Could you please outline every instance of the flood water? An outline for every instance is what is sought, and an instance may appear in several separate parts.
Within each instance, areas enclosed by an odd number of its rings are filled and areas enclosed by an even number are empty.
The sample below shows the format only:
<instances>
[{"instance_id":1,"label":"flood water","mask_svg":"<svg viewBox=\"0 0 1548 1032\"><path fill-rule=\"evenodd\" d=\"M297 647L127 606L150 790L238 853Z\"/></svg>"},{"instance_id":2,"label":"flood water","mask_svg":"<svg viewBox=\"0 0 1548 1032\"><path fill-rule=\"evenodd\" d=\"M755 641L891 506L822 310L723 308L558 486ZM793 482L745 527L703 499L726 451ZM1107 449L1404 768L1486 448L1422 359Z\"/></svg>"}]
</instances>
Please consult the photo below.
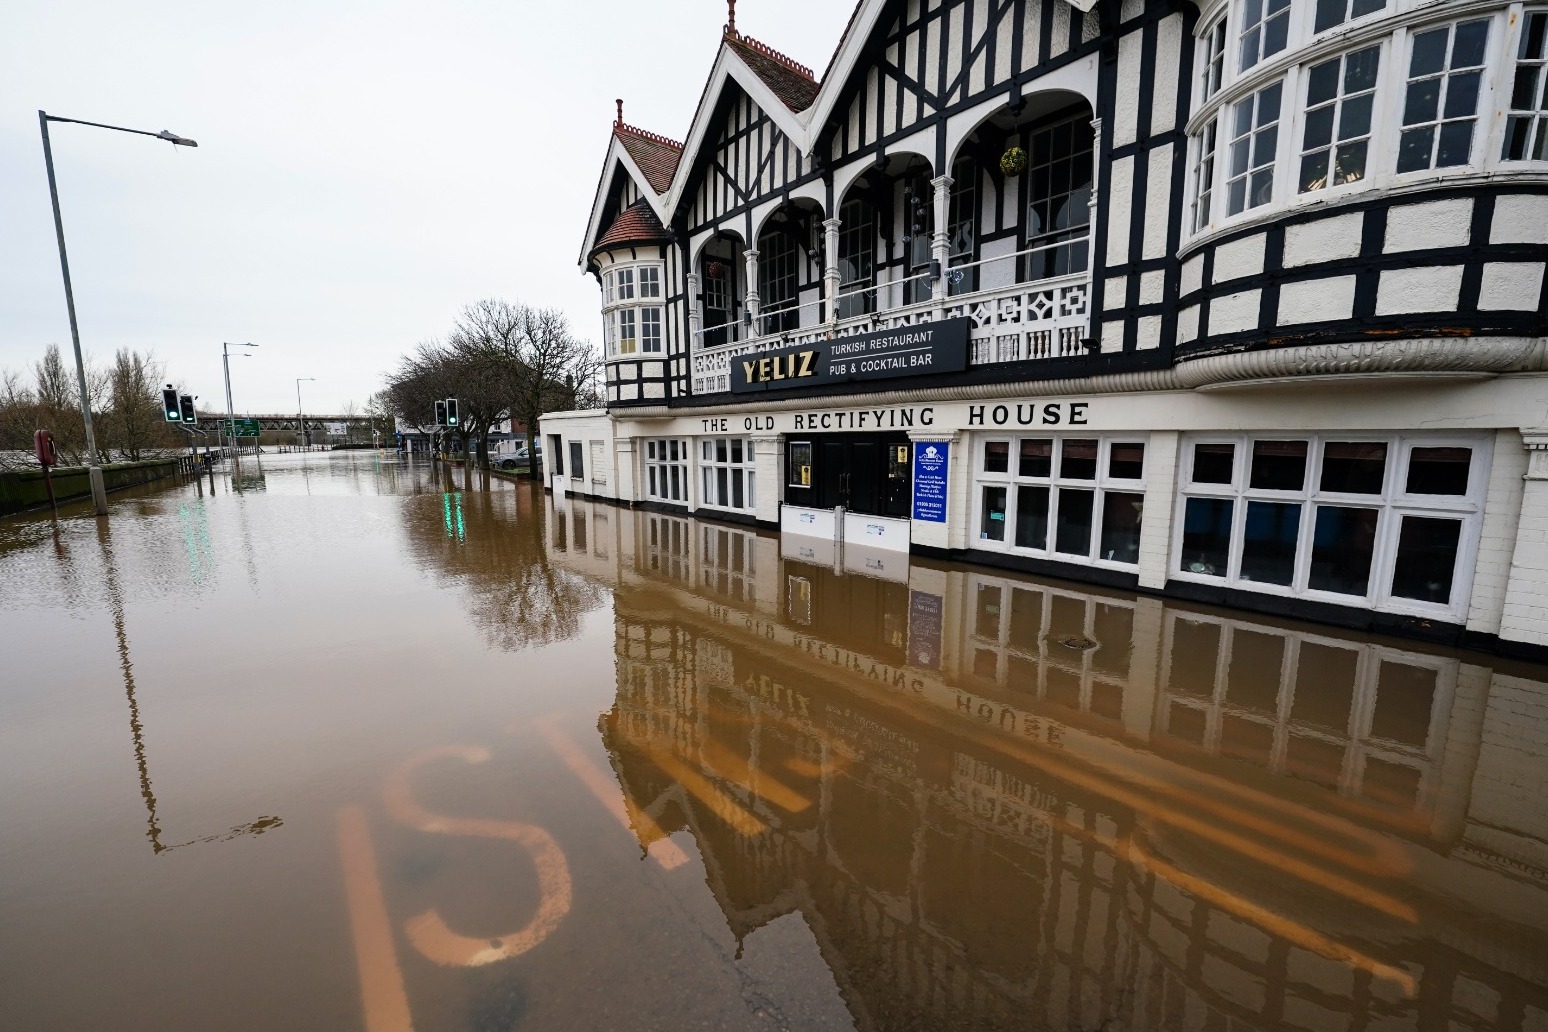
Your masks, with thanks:
<instances>
[{"instance_id":1,"label":"flood water","mask_svg":"<svg viewBox=\"0 0 1548 1032\"><path fill-rule=\"evenodd\" d=\"M80 510L0 521L0 1030L12 1030L1003 1029L1108 1030L1548 1030L1548 669L967 567L804 546L746 528L549 497L532 487L356 453L267 457L243 475L116 494L106 523Z\"/></svg>"}]
</instances>

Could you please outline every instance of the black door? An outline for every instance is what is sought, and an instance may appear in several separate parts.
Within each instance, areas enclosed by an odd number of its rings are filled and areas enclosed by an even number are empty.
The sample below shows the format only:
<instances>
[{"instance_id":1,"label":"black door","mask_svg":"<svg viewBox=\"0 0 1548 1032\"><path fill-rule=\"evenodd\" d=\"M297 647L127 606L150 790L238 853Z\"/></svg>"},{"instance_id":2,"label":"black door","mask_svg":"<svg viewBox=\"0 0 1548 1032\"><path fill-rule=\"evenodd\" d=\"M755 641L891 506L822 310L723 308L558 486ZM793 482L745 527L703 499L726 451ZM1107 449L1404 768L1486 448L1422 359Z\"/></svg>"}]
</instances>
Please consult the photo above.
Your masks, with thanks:
<instances>
[{"instance_id":1,"label":"black door","mask_svg":"<svg viewBox=\"0 0 1548 1032\"><path fill-rule=\"evenodd\" d=\"M789 442L787 459L793 472L811 461L810 486L790 482L787 487L786 500L789 504L828 509L840 506L857 514L908 518L911 492L911 464L908 460L909 442L905 436L863 435L817 435L809 440Z\"/></svg>"},{"instance_id":2,"label":"black door","mask_svg":"<svg viewBox=\"0 0 1548 1032\"><path fill-rule=\"evenodd\" d=\"M853 442L846 470L847 509L858 514L873 515L883 515L880 507L881 491L880 465L881 447L873 439Z\"/></svg>"}]
</instances>

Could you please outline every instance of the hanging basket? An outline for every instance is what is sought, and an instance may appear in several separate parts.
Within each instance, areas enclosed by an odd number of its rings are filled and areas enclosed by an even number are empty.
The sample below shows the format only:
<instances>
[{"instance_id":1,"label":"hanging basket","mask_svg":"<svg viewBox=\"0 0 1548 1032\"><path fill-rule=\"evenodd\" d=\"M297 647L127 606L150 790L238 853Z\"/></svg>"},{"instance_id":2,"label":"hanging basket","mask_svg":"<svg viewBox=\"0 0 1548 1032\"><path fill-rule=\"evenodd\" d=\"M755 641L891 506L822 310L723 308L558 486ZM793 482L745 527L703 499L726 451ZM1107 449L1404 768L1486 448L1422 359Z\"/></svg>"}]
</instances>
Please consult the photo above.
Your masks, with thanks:
<instances>
[{"instance_id":1,"label":"hanging basket","mask_svg":"<svg viewBox=\"0 0 1548 1032\"><path fill-rule=\"evenodd\" d=\"M1017 145L1009 148L1001 155L999 163L1002 173L1009 175L1017 175L1025 170L1028 160L1026 151Z\"/></svg>"},{"instance_id":2,"label":"hanging basket","mask_svg":"<svg viewBox=\"0 0 1548 1032\"><path fill-rule=\"evenodd\" d=\"M711 260L705 264L705 274L708 279L715 280L721 280L726 277L727 269L726 265L722 262L717 260Z\"/></svg>"}]
</instances>

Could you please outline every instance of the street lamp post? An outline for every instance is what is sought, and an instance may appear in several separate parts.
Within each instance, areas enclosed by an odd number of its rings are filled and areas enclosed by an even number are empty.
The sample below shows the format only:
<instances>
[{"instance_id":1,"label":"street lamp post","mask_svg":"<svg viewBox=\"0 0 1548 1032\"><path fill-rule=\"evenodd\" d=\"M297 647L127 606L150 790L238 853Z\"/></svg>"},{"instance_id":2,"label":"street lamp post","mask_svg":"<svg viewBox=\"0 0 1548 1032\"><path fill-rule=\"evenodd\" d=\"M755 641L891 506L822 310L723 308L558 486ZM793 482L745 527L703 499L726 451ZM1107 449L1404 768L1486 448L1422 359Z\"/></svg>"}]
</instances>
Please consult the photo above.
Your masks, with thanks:
<instances>
[{"instance_id":1,"label":"street lamp post","mask_svg":"<svg viewBox=\"0 0 1548 1032\"><path fill-rule=\"evenodd\" d=\"M302 437L302 441L308 448L311 440L306 432L302 408L301 382L315 382L315 378L308 377L296 379L298 407L298 436Z\"/></svg>"},{"instance_id":2,"label":"street lamp post","mask_svg":"<svg viewBox=\"0 0 1548 1032\"><path fill-rule=\"evenodd\" d=\"M154 137L179 146L198 147L195 141L177 136L169 131L151 132L49 115L40 108L38 114L70 325L88 460L89 481L96 514L104 517L108 512L105 485L95 438L69 269L48 127L49 122L77 124Z\"/></svg>"},{"instance_id":3,"label":"street lamp post","mask_svg":"<svg viewBox=\"0 0 1548 1032\"><path fill-rule=\"evenodd\" d=\"M233 346L242 347L257 347L258 345L247 343L223 343L223 360L226 392L228 405L228 416L227 433L233 444L233 462L237 461L239 456L239 450L236 446L236 436L234 430L234 408L231 385L229 363L229 347Z\"/></svg>"}]
</instances>

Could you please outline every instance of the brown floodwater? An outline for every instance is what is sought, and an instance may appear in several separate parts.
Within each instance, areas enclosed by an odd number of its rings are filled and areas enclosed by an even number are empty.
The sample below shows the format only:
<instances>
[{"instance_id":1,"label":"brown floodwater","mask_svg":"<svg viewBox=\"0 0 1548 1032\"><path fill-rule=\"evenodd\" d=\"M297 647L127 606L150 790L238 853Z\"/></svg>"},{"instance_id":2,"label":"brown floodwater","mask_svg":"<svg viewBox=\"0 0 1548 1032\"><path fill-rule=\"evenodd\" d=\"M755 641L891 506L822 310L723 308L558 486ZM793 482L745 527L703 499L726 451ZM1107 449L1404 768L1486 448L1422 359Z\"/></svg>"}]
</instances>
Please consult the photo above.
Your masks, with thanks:
<instances>
[{"instance_id":1,"label":"brown floodwater","mask_svg":"<svg viewBox=\"0 0 1548 1032\"><path fill-rule=\"evenodd\" d=\"M368 453L248 459L242 474L116 494L105 523L76 508L0 522L0 1030L454 1030L563 1029L1548 1030L1548 669L984 569L828 549L740 527L546 496L539 489Z\"/></svg>"}]
</instances>

